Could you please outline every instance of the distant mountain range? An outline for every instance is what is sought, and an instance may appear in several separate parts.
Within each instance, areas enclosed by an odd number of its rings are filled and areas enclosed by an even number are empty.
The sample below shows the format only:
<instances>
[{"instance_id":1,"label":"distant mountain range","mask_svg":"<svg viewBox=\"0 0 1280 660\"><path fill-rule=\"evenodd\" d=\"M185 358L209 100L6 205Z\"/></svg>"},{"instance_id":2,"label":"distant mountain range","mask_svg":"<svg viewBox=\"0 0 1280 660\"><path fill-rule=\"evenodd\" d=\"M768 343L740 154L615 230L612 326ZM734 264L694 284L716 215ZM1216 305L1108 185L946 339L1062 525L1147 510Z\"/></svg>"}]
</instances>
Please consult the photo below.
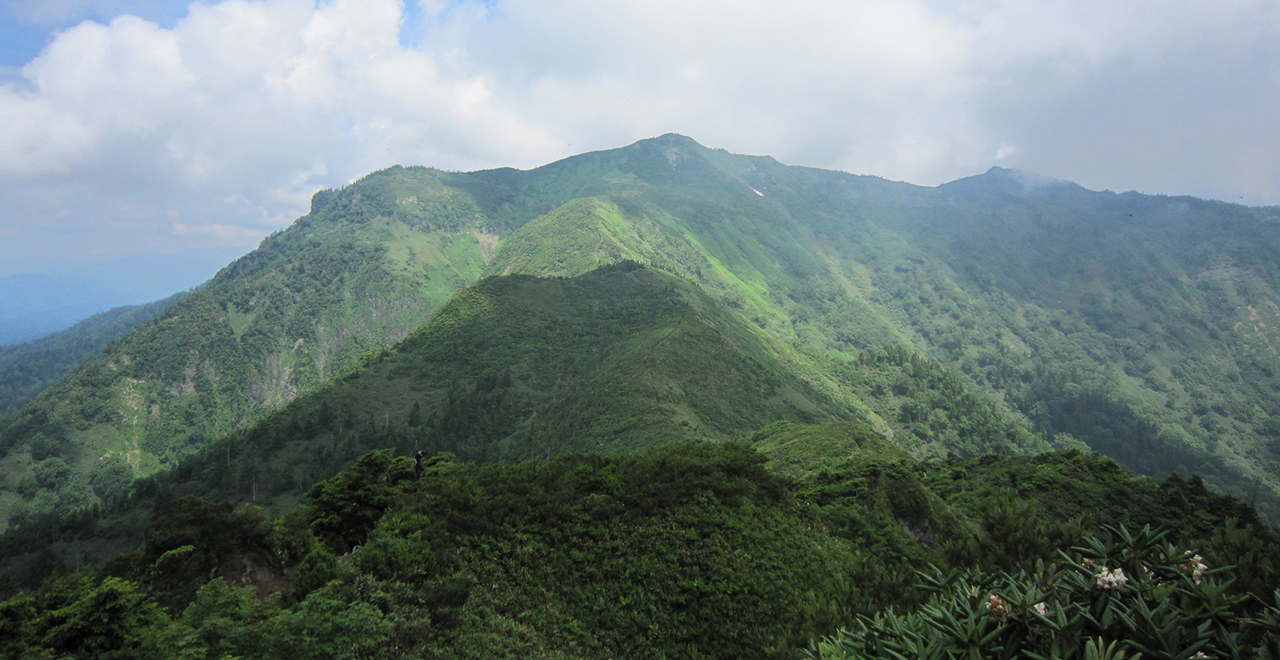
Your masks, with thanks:
<instances>
[{"instance_id":1,"label":"distant mountain range","mask_svg":"<svg viewBox=\"0 0 1280 660\"><path fill-rule=\"evenodd\" d=\"M133 257L100 263L86 263L61 274L22 274L0 277L0 346L25 342L63 330L91 316L117 307L143 304L185 291L207 280L228 261L244 250L212 248L186 251L180 253Z\"/></svg>"},{"instance_id":2,"label":"distant mountain range","mask_svg":"<svg viewBox=\"0 0 1280 660\"><path fill-rule=\"evenodd\" d=\"M1001 169L933 188L801 167L705 148L687 137L667 135L615 150L584 154L529 171L504 169L467 173L395 167L314 197L311 212L113 344L0 423L0 516L20 522L116 502L133 478L151 475L175 493L198 492L289 509L310 485L333 474L370 448L446 451L477 461L502 461L578 452L626 454L666 441L728 441L773 422L863 422L915 460L1088 447L1144 473L1198 473L1216 487L1255 501L1272 516L1280 507L1280 208L1252 208L1191 198L1097 192L1025 172Z\"/></svg>"},{"instance_id":3,"label":"distant mountain range","mask_svg":"<svg viewBox=\"0 0 1280 660\"><path fill-rule=\"evenodd\" d=\"M152 319L170 305L184 298L187 292L181 292L158 301L141 305L124 306L96 314L66 329L44 337L18 344L0 346L0 418L20 407L87 359L97 355L109 344L119 339L136 327Z\"/></svg>"}]
</instances>

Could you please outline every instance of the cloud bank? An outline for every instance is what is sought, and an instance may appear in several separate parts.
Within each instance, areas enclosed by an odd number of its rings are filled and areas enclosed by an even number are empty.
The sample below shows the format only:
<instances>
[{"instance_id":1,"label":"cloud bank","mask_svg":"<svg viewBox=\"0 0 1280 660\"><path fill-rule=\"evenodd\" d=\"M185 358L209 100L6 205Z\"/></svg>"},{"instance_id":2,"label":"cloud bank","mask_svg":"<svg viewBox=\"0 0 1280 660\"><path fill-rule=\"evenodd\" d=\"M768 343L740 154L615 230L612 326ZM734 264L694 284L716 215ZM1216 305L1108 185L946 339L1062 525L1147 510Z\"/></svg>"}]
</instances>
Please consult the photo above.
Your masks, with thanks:
<instances>
[{"instance_id":1,"label":"cloud bank","mask_svg":"<svg viewBox=\"0 0 1280 660\"><path fill-rule=\"evenodd\" d=\"M427 0L231 0L193 4L168 26L129 14L81 22L54 35L43 51L0 87L0 258L13 273L64 258L110 257L210 245L251 245L304 212L311 193L396 163L464 170L502 166L532 167L578 152L614 147L673 130L736 152L774 155L784 162L873 174L929 185L980 172L993 164L1030 169L1095 188L1209 196L1250 203L1280 203L1280 126L1271 118L1280 103L1280 15L1270 0L1128 2L977 0L948 3L907 0L740 0L729 2L565 0L462 2ZM65 13L90 3L54 2Z\"/></svg>"}]
</instances>

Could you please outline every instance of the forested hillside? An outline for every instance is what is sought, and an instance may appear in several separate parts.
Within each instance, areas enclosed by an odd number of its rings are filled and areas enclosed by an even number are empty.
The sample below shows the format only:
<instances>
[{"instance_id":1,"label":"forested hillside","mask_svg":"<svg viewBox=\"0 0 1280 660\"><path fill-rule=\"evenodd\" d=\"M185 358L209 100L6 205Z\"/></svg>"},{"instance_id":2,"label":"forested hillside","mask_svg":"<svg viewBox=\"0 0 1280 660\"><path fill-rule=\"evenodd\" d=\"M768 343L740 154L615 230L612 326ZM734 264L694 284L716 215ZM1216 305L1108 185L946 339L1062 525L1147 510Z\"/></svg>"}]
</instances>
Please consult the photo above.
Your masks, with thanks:
<instances>
[{"instance_id":1,"label":"forested hillside","mask_svg":"<svg viewBox=\"0 0 1280 660\"><path fill-rule=\"evenodd\" d=\"M152 303L120 307L92 316L64 330L42 338L18 344L0 346L0 419L25 404L87 359L101 352L106 346L122 337L134 328L148 321L185 296L185 291Z\"/></svg>"},{"instance_id":2,"label":"forested hillside","mask_svg":"<svg viewBox=\"0 0 1280 660\"><path fill-rule=\"evenodd\" d=\"M104 566L86 568L0 602L1 657L115 653L118 657L439 658L733 658L1001 656L1002 651L1052 652L1060 658L1093 658L1089 645L1159 657L1264 657L1280 645L1280 608L1269 601L1277 577L1276 531L1261 525L1247 503L1210 493L1196 480L1139 478L1103 457L1075 452L920 463L865 426L777 424L734 443L679 443L616 458L574 454L545 461L477 466L443 454L418 460L375 451L309 491L305 507L283 519L194 496L156 503L158 516L138 549Z\"/></svg>"},{"instance_id":3,"label":"forested hillside","mask_svg":"<svg viewBox=\"0 0 1280 660\"><path fill-rule=\"evenodd\" d=\"M1032 455L1052 446L1029 432L992 399L938 365L898 350L854 362L816 361L778 341L687 280L624 261L574 278L492 277L458 293L417 332L245 430L219 440L174 467L134 485L134 491L165 499L195 494L220 500L251 501L278 512L289 512L308 489L370 450L389 447L403 454L448 452L468 461L489 462L551 457L576 451L618 456L669 442L724 442L782 419L802 423L861 420L895 437L902 453L974 455L985 451ZM145 519L137 501L103 490L103 507L78 518L35 512L13 517L2 572L35 576L52 564L104 559L140 538Z\"/></svg>"},{"instance_id":4,"label":"forested hillside","mask_svg":"<svg viewBox=\"0 0 1280 660\"><path fill-rule=\"evenodd\" d=\"M326 380L359 357L403 339L455 290L477 279L492 243L481 217L439 195L424 207L405 202L388 215L382 205L388 195L406 199L442 188L437 179L448 175L424 169L408 174L398 168L377 174L341 193L317 194L312 213L222 270L209 283L91 359L0 424L0 470L5 488L0 494L0 514L66 512L91 505L135 478L161 469L215 439L247 426Z\"/></svg>"}]
</instances>

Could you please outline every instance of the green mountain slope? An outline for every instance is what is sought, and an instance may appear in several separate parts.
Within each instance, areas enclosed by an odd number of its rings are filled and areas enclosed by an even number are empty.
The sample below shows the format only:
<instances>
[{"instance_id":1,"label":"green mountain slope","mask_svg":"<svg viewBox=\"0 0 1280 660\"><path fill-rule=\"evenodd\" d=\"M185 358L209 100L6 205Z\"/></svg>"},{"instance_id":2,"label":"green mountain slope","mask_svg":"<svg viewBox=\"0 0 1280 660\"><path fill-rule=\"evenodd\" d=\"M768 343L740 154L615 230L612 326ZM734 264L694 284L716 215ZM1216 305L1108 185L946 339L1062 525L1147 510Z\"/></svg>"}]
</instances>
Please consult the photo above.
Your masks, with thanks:
<instances>
[{"instance_id":1,"label":"green mountain slope","mask_svg":"<svg viewBox=\"0 0 1280 660\"><path fill-rule=\"evenodd\" d=\"M184 292L151 303L119 307L90 317L66 329L45 337L19 344L0 346L0 419L25 404L88 358L101 352L104 347L120 338L134 328L148 321L185 296Z\"/></svg>"},{"instance_id":2,"label":"green mountain slope","mask_svg":"<svg viewBox=\"0 0 1280 660\"><path fill-rule=\"evenodd\" d=\"M250 424L325 381L356 358L404 338L456 289L476 280L495 239L466 205L454 205L439 179L448 175L423 169L411 172L396 168L372 175L342 191L317 194L311 214L264 241L258 249L228 266L203 287L84 364L0 425L0 470L5 488L0 493L0 517L16 511L65 511L90 504L136 476L148 474L237 429Z\"/></svg>"},{"instance_id":3,"label":"green mountain slope","mask_svg":"<svg viewBox=\"0 0 1280 660\"><path fill-rule=\"evenodd\" d=\"M157 483L177 494L196 493L287 508L305 489L370 449L391 446L404 453L448 451L464 459L483 462L546 458L567 453L625 454L661 443L724 441L780 420L802 423L858 419L894 437L896 451L923 458L997 451L1012 454L1039 453L1052 445L1027 431L994 400L934 363L901 352L854 362L815 359L779 341L727 305L684 279L627 261L570 278L490 277L458 293L414 335L245 431L180 464Z\"/></svg>"},{"instance_id":4,"label":"green mountain slope","mask_svg":"<svg viewBox=\"0 0 1280 660\"><path fill-rule=\"evenodd\" d=\"M468 460L507 461L577 452L621 454L668 441L724 441L779 419L805 422L877 418L862 402L796 354L693 285L671 275L625 262L575 277L542 279L523 276L490 277L459 293L416 333L375 359L236 437L226 452L215 450L179 470L202 476L208 487L233 498L251 498L246 488L256 488L259 498L293 491L335 471L369 448L394 445L404 451L448 451Z\"/></svg>"},{"instance_id":5,"label":"green mountain slope","mask_svg":"<svg viewBox=\"0 0 1280 660\"><path fill-rule=\"evenodd\" d=\"M622 261L572 278L489 277L457 293L418 331L249 427L179 461L175 467L136 483L127 495L103 490L103 507L80 518L29 513L15 517L1 548L11 561L0 562L0 574L29 576L89 559L103 560L137 542L150 511L163 510L174 498L195 494L230 501L251 501L280 513L292 511L307 490L370 450L389 447L406 454L448 452L472 462L505 462L575 453L624 456L662 443L722 443L780 420L796 423L858 420L895 435L895 442L869 429L857 437L896 457L966 455L989 451L1019 454L1043 451L1050 445L1026 431L994 401L935 364L903 352L855 362L820 362L779 341L694 284L665 272ZM856 446L842 440L822 449L828 458L848 456ZM914 410L928 409L927 423L916 422Z\"/></svg>"},{"instance_id":6,"label":"green mountain slope","mask_svg":"<svg viewBox=\"0 0 1280 660\"><path fill-rule=\"evenodd\" d=\"M565 275L620 257L661 264L713 292L781 340L818 354L853 356L895 346L921 353L964 375L1048 437L1073 437L1144 472L1203 472L1218 486L1275 503L1280 488L1277 435L1277 321L1280 274L1271 256L1280 246L1280 211L1190 199L1089 191L1069 183L1001 169L934 189L778 164L770 158L739 156L706 149L680 136L666 136L621 150L587 155L546 168L560 176L623 171L602 176L591 201L568 202L503 243L489 271Z\"/></svg>"},{"instance_id":7,"label":"green mountain slope","mask_svg":"<svg viewBox=\"0 0 1280 660\"><path fill-rule=\"evenodd\" d=\"M91 500L92 479L116 484L125 470L142 475L254 420L328 378L363 352L381 348L411 332L449 293L488 273L570 277L622 259L652 265L695 284L794 353L795 374L842 401L860 400L884 422L878 428L919 458L1017 447L1024 452L1083 443L1146 473L1198 472L1216 485L1275 507L1280 498L1280 415L1276 395L1277 266L1265 258L1279 247L1277 210L1092 190L1003 169L936 188L784 165L768 157L738 156L669 134L616 150L584 154L536 169L449 173L421 168L391 168L343 189L317 194L312 213L219 276L207 295L183 302L170 331L140 330L125 348L74 375L9 421L0 436L9 457L0 463L9 490L0 503L12 511L23 483L27 510L49 510Z\"/></svg>"}]
</instances>

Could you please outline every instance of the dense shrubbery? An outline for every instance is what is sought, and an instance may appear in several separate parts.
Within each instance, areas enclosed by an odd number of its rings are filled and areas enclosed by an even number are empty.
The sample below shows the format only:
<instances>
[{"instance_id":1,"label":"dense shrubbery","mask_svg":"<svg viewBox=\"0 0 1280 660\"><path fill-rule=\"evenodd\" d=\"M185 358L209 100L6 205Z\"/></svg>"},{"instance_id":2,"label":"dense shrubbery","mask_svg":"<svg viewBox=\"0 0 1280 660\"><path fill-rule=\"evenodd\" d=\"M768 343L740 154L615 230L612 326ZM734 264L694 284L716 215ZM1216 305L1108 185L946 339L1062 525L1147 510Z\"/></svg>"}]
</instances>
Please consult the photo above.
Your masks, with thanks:
<instances>
[{"instance_id":1,"label":"dense shrubbery","mask_svg":"<svg viewBox=\"0 0 1280 660\"><path fill-rule=\"evenodd\" d=\"M43 611L77 611L108 587L117 598L165 604L176 623L155 632L167 615L154 604L132 618L111 621L114 649L182 649L184 653L281 654L276 657L310 657L324 649L343 658L346 651L389 657L428 652L445 657L526 657L529 653L589 657L739 657L802 641L802 603L837 575L845 552L817 526L817 517L793 500L784 482L764 472L760 455L737 445L686 445L655 450L633 458L566 457L549 462L480 468L439 457L418 463L380 451L363 457L354 468L314 487L305 515L310 534L285 521L272 526L253 508L240 512L206 500L180 499L154 528L142 550L105 568L120 577L61 579L41 591L6 601L6 621L28 650L66 650L49 640L59 624ZM280 560L294 567L285 601L261 602L227 583L263 585L268 579L228 573L225 566L255 552L269 559L250 571L278 573ZM308 554L291 555L299 540L314 534L315 542ZM220 577L194 591L212 573ZM298 643L305 629L312 645Z\"/></svg>"},{"instance_id":2,"label":"dense shrubbery","mask_svg":"<svg viewBox=\"0 0 1280 660\"><path fill-rule=\"evenodd\" d=\"M1076 453L918 463L865 427L847 424L812 427L779 423L748 438L763 454L740 444L667 445L631 457L565 456L549 461L483 466L461 463L448 454L413 459L382 451L365 454L352 468L312 487L303 510L272 522L261 510L188 497L170 501L138 550L104 566L49 580L0 604L1 657L191 657L688 658L799 657L807 648L821 657L946 657L960 651L977 657L1119 657L1139 650L1146 657L1229 657L1233 643L1241 656L1274 646L1279 610L1271 605L1278 558L1275 534L1243 503L1209 493L1197 481L1139 479L1105 459ZM1164 516L1166 532L1099 528L1124 502L1134 521ZM1089 655L1089 645L1108 647L1112 655Z\"/></svg>"},{"instance_id":3,"label":"dense shrubbery","mask_svg":"<svg viewBox=\"0 0 1280 660\"><path fill-rule=\"evenodd\" d=\"M944 572L936 568L922 574L921 589L930 593L929 601L912 613L891 610L872 616L861 616L855 625L819 642L814 657L832 660L983 658L1123 659L1274 658L1280 649L1280 589L1271 594L1231 594L1230 566L1210 568L1199 554L1168 544L1166 532L1154 532L1149 526L1135 533L1123 527L1109 529L1103 537L1089 537L1081 547L1012 574L969 569Z\"/></svg>"}]
</instances>

